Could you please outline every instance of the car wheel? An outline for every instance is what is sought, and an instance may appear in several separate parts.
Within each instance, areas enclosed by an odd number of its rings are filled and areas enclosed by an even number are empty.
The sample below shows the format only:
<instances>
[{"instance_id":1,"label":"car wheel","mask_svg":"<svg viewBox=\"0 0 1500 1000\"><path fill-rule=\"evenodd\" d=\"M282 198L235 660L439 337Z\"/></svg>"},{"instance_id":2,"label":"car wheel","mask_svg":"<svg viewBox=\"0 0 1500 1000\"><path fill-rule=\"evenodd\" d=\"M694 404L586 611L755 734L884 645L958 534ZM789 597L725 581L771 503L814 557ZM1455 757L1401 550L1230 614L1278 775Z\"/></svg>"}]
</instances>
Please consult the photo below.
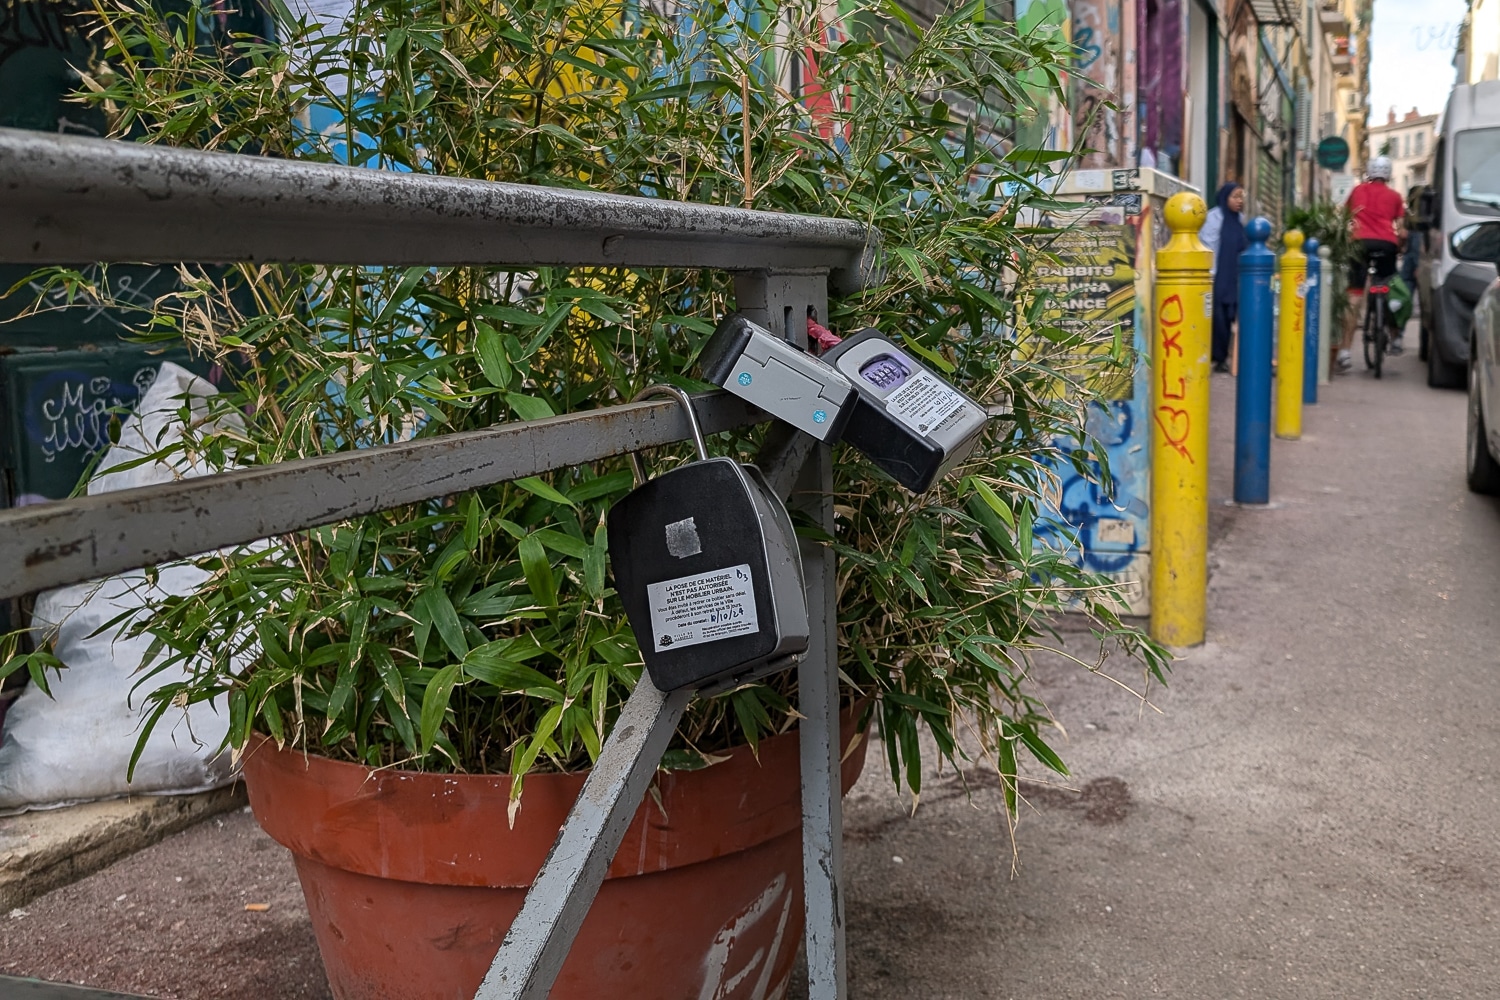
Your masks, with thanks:
<instances>
[{"instance_id":1,"label":"car wheel","mask_svg":"<svg viewBox=\"0 0 1500 1000\"><path fill-rule=\"evenodd\" d=\"M1432 388L1462 388L1465 384L1465 366L1447 361L1443 356L1438 339L1432 338L1428 345L1427 358L1427 383Z\"/></svg>"},{"instance_id":2,"label":"car wheel","mask_svg":"<svg viewBox=\"0 0 1500 1000\"><path fill-rule=\"evenodd\" d=\"M1491 495L1500 494L1500 466L1490 451L1480 396L1479 379L1479 366L1475 364L1470 366L1468 381L1467 456L1466 468L1468 487L1474 492Z\"/></svg>"}]
</instances>

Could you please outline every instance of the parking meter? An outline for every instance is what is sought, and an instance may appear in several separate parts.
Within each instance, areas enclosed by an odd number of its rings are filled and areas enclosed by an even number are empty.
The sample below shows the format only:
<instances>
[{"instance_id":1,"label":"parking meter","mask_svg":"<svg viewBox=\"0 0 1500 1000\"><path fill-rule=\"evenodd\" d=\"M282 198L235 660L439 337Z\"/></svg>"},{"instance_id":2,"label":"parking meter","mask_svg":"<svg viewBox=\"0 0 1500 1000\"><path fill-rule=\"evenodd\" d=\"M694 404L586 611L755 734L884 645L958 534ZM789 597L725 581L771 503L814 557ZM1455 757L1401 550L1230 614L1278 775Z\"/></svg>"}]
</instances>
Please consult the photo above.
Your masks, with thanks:
<instances>
[{"instance_id":1,"label":"parking meter","mask_svg":"<svg viewBox=\"0 0 1500 1000\"><path fill-rule=\"evenodd\" d=\"M912 358L872 327L855 333L825 353L821 358L851 380L858 396L841 434L843 438L907 489L920 494L968 457L979 441L988 416L984 408Z\"/></svg>"},{"instance_id":2,"label":"parking meter","mask_svg":"<svg viewBox=\"0 0 1500 1000\"><path fill-rule=\"evenodd\" d=\"M710 458L687 395L675 387L653 386L635 398L669 394L684 405L691 421L698 459L647 481L635 455L636 489L616 503L608 514L609 553L618 592L652 681L660 690L724 690L791 665L795 655L807 650L810 634L801 560L789 514L755 467L727 458Z\"/></svg>"},{"instance_id":3,"label":"parking meter","mask_svg":"<svg viewBox=\"0 0 1500 1000\"><path fill-rule=\"evenodd\" d=\"M737 313L723 320L701 352L699 361L705 380L722 387L823 442L837 441L848 415L855 392L850 380L842 373Z\"/></svg>"}]
</instances>

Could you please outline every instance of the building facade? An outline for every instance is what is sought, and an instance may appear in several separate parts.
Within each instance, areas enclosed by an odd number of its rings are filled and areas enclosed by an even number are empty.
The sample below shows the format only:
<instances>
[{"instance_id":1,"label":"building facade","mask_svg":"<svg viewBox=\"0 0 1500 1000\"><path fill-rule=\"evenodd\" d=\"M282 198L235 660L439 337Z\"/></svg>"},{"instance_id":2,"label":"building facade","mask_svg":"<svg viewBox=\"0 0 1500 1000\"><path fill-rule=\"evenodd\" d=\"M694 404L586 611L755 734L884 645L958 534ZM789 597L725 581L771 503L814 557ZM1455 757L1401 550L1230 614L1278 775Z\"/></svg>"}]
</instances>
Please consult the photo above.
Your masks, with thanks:
<instances>
[{"instance_id":1,"label":"building facade","mask_svg":"<svg viewBox=\"0 0 1500 1000\"><path fill-rule=\"evenodd\" d=\"M1469 10L1460 35L1455 63L1458 83L1473 83L1500 79L1500 0L1470 0Z\"/></svg>"},{"instance_id":2,"label":"building facade","mask_svg":"<svg viewBox=\"0 0 1500 1000\"><path fill-rule=\"evenodd\" d=\"M1404 194L1414 186L1427 183L1429 167L1437 135L1438 114L1421 115L1415 107L1399 118L1394 108L1388 110L1386 123L1368 128L1366 156L1385 155L1393 161L1391 185Z\"/></svg>"},{"instance_id":3,"label":"building facade","mask_svg":"<svg viewBox=\"0 0 1500 1000\"><path fill-rule=\"evenodd\" d=\"M1367 143L1368 46L1373 0L1018 0L1016 16L1024 25L1043 9L1062 22L1076 50L1066 128L1051 128L1054 147L1081 136L1091 151L1082 167L1154 167L1189 181L1210 197L1225 179L1246 186L1251 211L1280 223L1292 209L1343 195L1363 170ZM1343 138L1351 152L1346 166L1333 170L1320 166L1315 155L1320 142L1331 137Z\"/></svg>"}]
</instances>

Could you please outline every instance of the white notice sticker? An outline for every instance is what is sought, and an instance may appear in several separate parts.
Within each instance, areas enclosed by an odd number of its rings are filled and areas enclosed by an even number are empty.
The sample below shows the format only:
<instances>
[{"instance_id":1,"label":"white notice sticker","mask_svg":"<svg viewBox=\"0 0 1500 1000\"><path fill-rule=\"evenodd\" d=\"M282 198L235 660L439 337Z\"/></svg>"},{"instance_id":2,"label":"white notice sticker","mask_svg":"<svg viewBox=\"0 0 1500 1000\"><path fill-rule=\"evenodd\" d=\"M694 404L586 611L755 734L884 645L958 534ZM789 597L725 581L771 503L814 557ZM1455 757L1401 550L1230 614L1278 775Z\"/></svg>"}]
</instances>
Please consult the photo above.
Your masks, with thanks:
<instances>
[{"instance_id":1,"label":"white notice sticker","mask_svg":"<svg viewBox=\"0 0 1500 1000\"><path fill-rule=\"evenodd\" d=\"M661 652L670 648L693 645L756 632L758 624L751 571L748 563L653 584L647 586L655 650Z\"/></svg>"},{"instance_id":2,"label":"white notice sticker","mask_svg":"<svg viewBox=\"0 0 1500 1000\"><path fill-rule=\"evenodd\" d=\"M964 401L962 395L928 372L923 371L916 374L885 401L888 413L920 434L926 435L963 407Z\"/></svg>"}]
</instances>

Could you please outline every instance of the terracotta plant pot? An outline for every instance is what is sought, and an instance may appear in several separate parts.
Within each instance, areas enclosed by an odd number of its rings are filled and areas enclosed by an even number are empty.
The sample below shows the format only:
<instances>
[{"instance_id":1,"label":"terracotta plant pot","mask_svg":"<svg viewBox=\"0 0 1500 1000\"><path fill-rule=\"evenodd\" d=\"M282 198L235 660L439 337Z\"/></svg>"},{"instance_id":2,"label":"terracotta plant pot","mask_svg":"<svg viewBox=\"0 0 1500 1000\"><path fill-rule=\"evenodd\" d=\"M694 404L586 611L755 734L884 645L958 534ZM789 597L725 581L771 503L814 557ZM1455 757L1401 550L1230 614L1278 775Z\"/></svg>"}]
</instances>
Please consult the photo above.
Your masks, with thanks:
<instances>
[{"instance_id":1,"label":"terracotta plant pot","mask_svg":"<svg viewBox=\"0 0 1500 1000\"><path fill-rule=\"evenodd\" d=\"M471 1000L583 782L583 774L537 774L527 777L522 807L513 830L506 821L510 778L370 769L303 753L257 736L243 760L252 812L269 835L293 852L332 992L340 1000ZM765 1000L783 995L803 930L798 742L796 731L761 742L758 762L746 747L733 751L728 760L698 771L661 773L624 839L552 993L555 1000L618 998ZM862 769L867 742L862 738L842 762L842 785L846 793ZM840 746L849 747L853 718L846 715Z\"/></svg>"}]
</instances>

